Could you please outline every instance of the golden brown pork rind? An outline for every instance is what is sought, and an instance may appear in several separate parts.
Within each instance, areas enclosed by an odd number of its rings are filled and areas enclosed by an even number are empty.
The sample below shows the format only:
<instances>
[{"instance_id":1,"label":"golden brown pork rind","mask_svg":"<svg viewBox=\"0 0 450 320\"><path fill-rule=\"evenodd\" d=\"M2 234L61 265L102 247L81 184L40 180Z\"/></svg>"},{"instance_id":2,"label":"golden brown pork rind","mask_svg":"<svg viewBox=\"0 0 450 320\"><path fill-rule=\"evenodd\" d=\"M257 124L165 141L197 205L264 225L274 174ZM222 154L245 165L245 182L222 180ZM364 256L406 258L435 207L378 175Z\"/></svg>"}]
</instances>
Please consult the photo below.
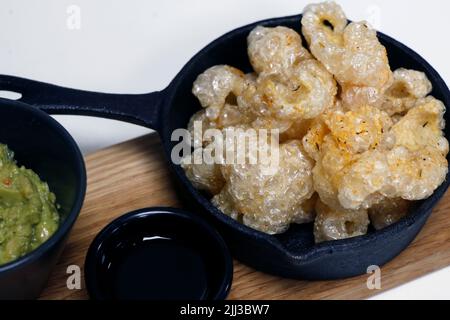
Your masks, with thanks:
<instances>
[{"instance_id":1,"label":"golden brown pork rind","mask_svg":"<svg viewBox=\"0 0 450 320\"><path fill-rule=\"evenodd\" d=\"M316 210L317 215L314 226L314 234L316 243L345 239L367 234L368 227L370 222L368 216L367 210L358 210L332 209L320 201L317 201Z\"/></svg>"},{"instance_id":2,"label":"golden brown pork rind","mask_svg":"<svg viewBox=\"0 0 450 320\"><path fill-rule=\"evenodd\" d=\"M258 230L271 234L281 233L285 231L293 220L300 220L311 221L311 214L303 204L313 196L312 175L311 171L313 164L310 158L306 156L299 141L292 141L279 146L279 163L275 172L268 173L263 165L259 164L228 165L223 167L222 173L226 181L226 189L233 204L232 209L227 212L237 212L242 215L244 224Z\"/></svg>"},{"instance_id":3,"label":"golden brown pork rind","mask_svg":"<svg viewBox=\"0 0 450 320\"><path fill-rule=\"evenodd\" d=\"M418 100L426 97L432 90L432 85L425 74L426 73L401 68L394 71L393 76L393 83L386 92L381 106L380 107L383 111L387 112L389 115L402 114L415 106Z\"/></svg>"},{"instance_id":4,"label":"golden brown pork rind","mask_svg":"<svg viewBox=\"0 0 450 320\"><path fill-rule=\"evenodd\" d=\"M375 31L364 22L354 22L347 25L347 19L341 7L333 2L325 2L309 5L304 9L302 23L302 30L307 40L312 53L336 78L341 85L380 88L384 87L390 80L392 76L385 47L380 44Z\"/></svg>"},{"instance_id":5,"label":"golden brown pork rind","mask_svg":"<svg viewBox=\"0 0 450 320\"><path fill-rule=\"evenodd\" d=\"M311 54L303 47L300 35L295 31L286 27L281 27L270 28L258 26L248 35L248 52L249 58L254 70L258 73L274 74L282 76L288 76L294 66L305 60L312 58Z\"/></svg>"}]
</instances>

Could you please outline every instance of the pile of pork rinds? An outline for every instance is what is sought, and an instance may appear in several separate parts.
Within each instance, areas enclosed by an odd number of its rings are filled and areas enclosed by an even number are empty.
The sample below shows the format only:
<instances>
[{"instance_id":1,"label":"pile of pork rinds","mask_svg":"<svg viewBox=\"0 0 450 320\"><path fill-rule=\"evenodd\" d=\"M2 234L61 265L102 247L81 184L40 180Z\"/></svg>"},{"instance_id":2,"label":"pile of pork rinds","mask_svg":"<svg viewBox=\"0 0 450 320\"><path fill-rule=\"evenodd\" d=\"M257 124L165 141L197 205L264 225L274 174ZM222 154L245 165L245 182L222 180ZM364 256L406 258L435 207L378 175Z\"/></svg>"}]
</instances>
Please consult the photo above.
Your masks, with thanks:
<instances>
[{"instance_id":1,"label":"pile of pork rinds","mask_svg":"<svg viewBox=\"0 0 450 320\"><path fill-rule=\"evenodd\" d=\"M443 103L431 96L432 86L424 73L403 68L391 71L385 47L379 42L376 32L364 22L349 23L340 6L332 2L308 5L304 11L301 25L309 50L304 47L301 36L294 30L284 27L256 27L248 37L248 53L254 72L247 75L235 68L226 65L214 66L199 76L193 85L193 93L204 108L192 117L188 130L193 130L194 121L200 121L204 129L230 130L234 128L279 129L281 143L275 147L279 153L279 170L272 174L264 173L261 164L193 164L187 156L182 164L187 176L196 188L209 192L213 196L212 201L222 212L250 227L269 234L285 233L291 223L313 223L316 242L342 239L366 234L370 223L378 230L394 223L407 214L412 202L428 198L444 181L448 171L447 155L450 147L443 133L445 107ZM202 149L211 142L203 139L199 144Z\"/></svg>"}]
</instances>

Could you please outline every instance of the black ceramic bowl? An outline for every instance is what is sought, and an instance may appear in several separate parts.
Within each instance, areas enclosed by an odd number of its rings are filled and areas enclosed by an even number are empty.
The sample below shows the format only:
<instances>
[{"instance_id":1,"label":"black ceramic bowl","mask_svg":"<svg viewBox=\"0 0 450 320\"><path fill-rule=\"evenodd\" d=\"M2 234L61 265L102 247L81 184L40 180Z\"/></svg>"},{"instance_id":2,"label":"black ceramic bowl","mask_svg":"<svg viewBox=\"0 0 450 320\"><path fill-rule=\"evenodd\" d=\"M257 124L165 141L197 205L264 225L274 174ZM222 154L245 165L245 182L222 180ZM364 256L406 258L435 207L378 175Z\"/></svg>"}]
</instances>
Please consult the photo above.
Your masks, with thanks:
<instances>
[{"instance_id":1,"label":"black ceramic bowl","mask_svg":"<svg viewBox=\"0 0 450 320\"><path fill-rule=\"evenodd\" d=\"M94 240L88 251L85 264L85 277L87 289L91 298L98 300L205 300L214 300L225 299L230 289L233 272L232 258L224 241L216 230L192 214L173 208L149 208L136 211L120 217L104 228Z\"/></svg>"},{"instance_id":2,"label":"black ceramic bowl","mask_svg":"<svg viewBox=\"0 0 450 320\"><path fill-rule=\"evenodd\" d=\"M56 121L41 110L18 102L0 99L0 143L7 144L15 154L15 158L19 164L31 169L39 175L42 180L47 182L51 191L56 194L57 202L60 206L59 212L62 219L59 229L50 239L35 250L19 259L10 263L0 266L0 299L36 299L46 283L52 268L56 263L71 229L80 211L84 199L86 186L86 175L83 159L77 145L65 129Z\"/></svg>"},{"instance_id":3,"label":"black ceramic bowl","mask_svg":"<svg viewBox=\"0 0 450 320\"><path fill-rule=\"evenodd\" d=\"M161 138L164 151L175 177L179 183L182 196L189 207L217 225L235 257L247 264L259 270L286 277L306 279L337 279L366 273L368 267L372 265L382 266L396 256L410 244L424 225L433 208L443 196L450 183L449 176L429 199L419 203L411 214L397 223L381 231L371 231L368 235L340 241L315 244L311 225L293 226L285 234L272 236L253 230L226 216L211 204L207 196L194 188L185 175L182 168L170 161L172 149L178 142L170 140L174 130L186 127L191 116L201 108L198 101L191 93L192 85L197 76L213 65L228 64L247 72L252 71L247 54L247 37L251 30L259 25L270 27L285 26L301 32L300 27L301 15L296 15L257 22L234 30L222 36L204 48L189 61L167 88L160 92L138 95L119 95L80 91L9 76L0 76L0 89L16 91L23 95L21 101L34 105L50 113L87 115L118 119L149 127L157 130ZM408 47L382 33L378 33L379 40L387 49L392 69L403 67L425 72L433 85L432 95L443 101L446 106L450 106L450 93L444 81L429 63ZM449 140L449 126L444 133ZM449 112L445 117L449 124Z\"/></svg>"}]
</instances>

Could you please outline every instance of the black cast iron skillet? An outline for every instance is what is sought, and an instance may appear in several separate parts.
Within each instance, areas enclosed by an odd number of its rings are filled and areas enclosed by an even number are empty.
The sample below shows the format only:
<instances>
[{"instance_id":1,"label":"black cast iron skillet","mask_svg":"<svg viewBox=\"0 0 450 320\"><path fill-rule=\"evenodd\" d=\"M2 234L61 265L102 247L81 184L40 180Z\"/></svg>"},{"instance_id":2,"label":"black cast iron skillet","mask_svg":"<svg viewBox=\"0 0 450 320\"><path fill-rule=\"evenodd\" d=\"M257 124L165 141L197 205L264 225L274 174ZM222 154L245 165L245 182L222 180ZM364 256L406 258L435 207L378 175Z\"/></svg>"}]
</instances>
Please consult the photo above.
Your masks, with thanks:
<instances>
[{"instance_id":1,"label":"black cast iron skillet","mask_svg":"<svg viewBox=\"0 0 450 320\"><path fill-rule=\"evenodd\" d=\"M219 227L235 257L243 262L260 270L285 277L308 279L337 279L362 274L372 265L383 265L404 250L418 233L431 213L432 209L443 196L449 185L449 179L428 199L419 203L408 217L381 231L372 231L367 235L351 239L314 245L312 225L293 226L284 234L277 236L270 236L249 228L224 215L211 204L206 196L195 189L187 179L182 169L169 160L170 165L178 181L187 204ZM20 101L35 106L52 114L70 114L96 116L122 120L154 129L159 133L167 158L170 159L171 150L178 142L171 142L171 134L175 129L187 127L188 120L200 107L198 102L191 92L192 85L197 76L211 66L221 64L228 64L247 72L251 71L246 49L246 37L256 25L290 27L300 32L300 15L262 21L237 29L221 37L202 50L189 61L167 88L160 92L138 95L122 95L87 92L75 90L8 76L0 76L0 89L18 92L23 95ZM445 83L435 70L422 58L410 49L384 34L378 34L382 44L386 46L392 68L404 67L424 71L434 85L433 95L450 107L450 93ZM448 129L445 134L449 139Z\"/></svg>"}]
</instances>

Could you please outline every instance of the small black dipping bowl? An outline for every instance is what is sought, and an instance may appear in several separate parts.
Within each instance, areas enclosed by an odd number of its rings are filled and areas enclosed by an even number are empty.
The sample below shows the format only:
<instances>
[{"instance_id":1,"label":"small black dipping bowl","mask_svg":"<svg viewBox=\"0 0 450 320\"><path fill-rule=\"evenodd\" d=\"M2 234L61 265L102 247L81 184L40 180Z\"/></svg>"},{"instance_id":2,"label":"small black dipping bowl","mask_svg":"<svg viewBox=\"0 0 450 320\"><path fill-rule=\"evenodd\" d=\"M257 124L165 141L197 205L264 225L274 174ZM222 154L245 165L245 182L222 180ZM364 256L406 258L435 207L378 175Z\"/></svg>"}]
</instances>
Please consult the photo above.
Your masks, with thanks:
<instances>
[{"instance_id":1,"label":"small black dipping bowl","mask_svg":"<svg viewBox=\"0 0 450 320\"><path fill-rule=\"evenodd\" d=\"M101 231L91 244L85 261L85 277L87 289L91 298L97 300L219 300L226 298L231 286L233 271L232 258L224 241L216 230L194 215L175 208L149 208L135 211L118 218Z\"/></svg>"},{"instance_id":2,"label":"small black dipping bowl","mask_svg":"<svg viewBox=\"0 0 450 320\"><path fill-rule=\"evenodd\" d=\"M32 299L37 298L44 287L51 271L58 259L66 241L68 235L81 209L85 194L86 186L86 173L83 158L75 142L66 130L56 121L44 112L34 107L15 101L0 99L0 144L6 144L14 152L17 163L31 169L39 175L42 180L48 183L50 189L56 196L57 202L60 206L59 213L61 217L60 227L50 239L35 250L19 259L4 265L0 265L0 300L8 299Z\"/></svg>"}]
</instances>

